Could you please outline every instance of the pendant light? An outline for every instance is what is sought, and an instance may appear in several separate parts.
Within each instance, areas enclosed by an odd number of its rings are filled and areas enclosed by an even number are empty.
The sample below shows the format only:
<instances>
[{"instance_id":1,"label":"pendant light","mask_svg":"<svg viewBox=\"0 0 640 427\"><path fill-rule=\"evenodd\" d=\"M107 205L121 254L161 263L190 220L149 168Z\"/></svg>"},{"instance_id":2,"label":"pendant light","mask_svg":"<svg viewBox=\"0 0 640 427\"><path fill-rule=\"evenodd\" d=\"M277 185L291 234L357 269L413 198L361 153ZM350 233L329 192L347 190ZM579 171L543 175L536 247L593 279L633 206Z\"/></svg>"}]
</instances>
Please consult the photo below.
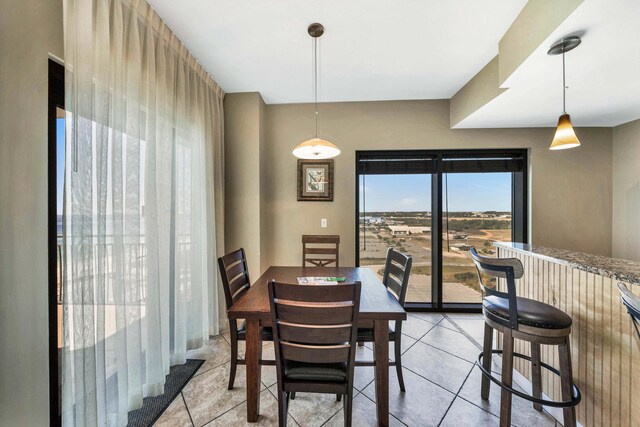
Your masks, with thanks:
<instances>
[{"instance_id":1,"label":"pendant light","mask_svg":"<svg viewBox=\"0 0 640 427\"><path fill-rule=\"evenodd\" d=\"M301 159L327 159L335 157L339 155L340 151L336 145L328 141L318 138L318 47L318 38L324 34L324 27L318 23L313 23L308 28L308 33L313 39L313 61L314 97L315 119L315 129L314 138L302 142L295 147L293 151L294 156Z\"/></svg>"},{"instance_id":2,"label":"pendant light","mask_svg":"<svg viewBox=\"0 0 640 427\"><path fill-rule=\"evenodd\" d=\"M559 118L557 128L552 142L549 148L551 150L557 150L573 148L581 145L576 135L569 116L566 112L566 85L565 80L566 76L565 69L565 53L571 51L581 43L581 39L576 36L572 36L563 39L554 44L548 51L548 55L557 55L562 54L563 86L563 113Z\"/></svg>"}]
</instances>

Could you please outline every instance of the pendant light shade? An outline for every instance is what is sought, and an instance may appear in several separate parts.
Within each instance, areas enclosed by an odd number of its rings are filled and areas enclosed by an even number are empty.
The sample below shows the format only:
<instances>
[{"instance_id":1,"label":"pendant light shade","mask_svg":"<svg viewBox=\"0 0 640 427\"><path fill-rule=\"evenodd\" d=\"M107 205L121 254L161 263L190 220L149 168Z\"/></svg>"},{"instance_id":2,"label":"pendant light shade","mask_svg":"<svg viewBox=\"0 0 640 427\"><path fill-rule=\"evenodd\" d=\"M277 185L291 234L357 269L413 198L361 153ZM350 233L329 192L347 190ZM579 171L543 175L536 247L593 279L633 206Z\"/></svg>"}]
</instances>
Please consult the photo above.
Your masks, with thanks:
<instances>
[{"instance_id":1,"label":"pendant light shade","mask_svg":"<svg viewBox=\"0 0 640 427\"><path fill-rule=\"evenodd\" d=\"M301 159L327 159L335 157L339 155L340 151L336 145L328 141L318 138L313 138L297 145L293 151L294 156Z\"/></svg>"},{"instance_id":2,"label":"pendant light shade","mask_svg":"<svg viewBox=\"0 0 640 427\"><path fill-rule=\"evenodd\" d=\"M314 138L302 142L296 146L292 152L295 157L302 159L327 159L335 157L339 155L340 151L336 145L318 137L318 50L317 46L319 37L323 35L324 31L324 27L318 23L313 23L308 28L308 33L313 39L313 68L314 90L315 126Z\"/></svg>"},{"instance_id":3,"label":"pendant light shade","mask_svg":"<svg viewBox=\"0 0 640 427\"><path fill-rule=\"evenodd\" d=\"M575 35L561 40L553 45L548 52L549 55L562 55L563 91L563 113L559 118L557 128L552 142L549 148L551 150L559 150L572 148L580 146L580 142L578 139L571 122L569 114L566 113L566 90L565 53L572 50L581 43L581 39Z\"/></svg>"},{"instance_id":4,"label":"pendant light shade","mask_svg":"<svg viewBox=\"0 0 640 427\"><path fill-rule=\"evenodd\" d=\"M569 114L562 114L559 119L556 132L549 150L559 150L572 148L580 146L580 142L576 135L571 122Z\"/></svg>"}]
</instances>

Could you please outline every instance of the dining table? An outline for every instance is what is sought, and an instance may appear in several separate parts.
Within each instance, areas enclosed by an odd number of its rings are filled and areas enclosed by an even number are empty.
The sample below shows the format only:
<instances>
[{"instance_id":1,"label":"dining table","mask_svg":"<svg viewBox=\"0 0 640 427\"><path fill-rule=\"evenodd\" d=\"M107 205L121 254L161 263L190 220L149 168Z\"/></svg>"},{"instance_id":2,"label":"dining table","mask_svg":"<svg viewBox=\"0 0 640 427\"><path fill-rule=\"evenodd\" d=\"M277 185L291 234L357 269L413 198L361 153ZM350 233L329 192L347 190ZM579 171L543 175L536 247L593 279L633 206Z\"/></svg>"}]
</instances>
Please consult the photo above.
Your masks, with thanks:
<instances>
[{"instance_id":1,"label":"dining table","mask_svg":"<svg viewBox=\"0 0 640 427\"><path fill-rule=\"evenodd\" d=\"M244 319L246 323L246 351L245 355L246 369L247 422L257 422L259 417L261 378L262 346L262 328L272 326L267 283L272 280L281 283L298 284L298 277L331 277L344 278L344 283L361 282L360 313L358 327L363 328L374 328L374 351L375 391L378 426L389 426L389 321L406 320L406 312L396 299L387 289L378 276L372 269L364 267L310 267L270 266L239 300L228 310L228 318L233 319Z\"/></svg>"}]
</instances>

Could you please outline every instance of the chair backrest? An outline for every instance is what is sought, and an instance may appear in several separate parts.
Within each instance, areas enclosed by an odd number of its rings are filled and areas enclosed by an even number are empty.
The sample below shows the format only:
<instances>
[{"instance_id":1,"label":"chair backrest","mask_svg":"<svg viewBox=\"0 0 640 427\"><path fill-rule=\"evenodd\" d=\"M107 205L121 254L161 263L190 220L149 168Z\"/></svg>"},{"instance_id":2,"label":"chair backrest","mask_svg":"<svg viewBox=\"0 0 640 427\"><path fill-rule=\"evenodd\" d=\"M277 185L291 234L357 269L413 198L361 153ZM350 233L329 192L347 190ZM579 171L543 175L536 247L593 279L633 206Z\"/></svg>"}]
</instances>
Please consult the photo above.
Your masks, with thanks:
<instances>
[{"instance_id":1,"label":"chair backrest","mask_svg":"<svg viewBox=\"0 0 640 427\"><path fill-rule=\"evenodd\" d=\"M404 307L408 285L412 264L412 257L401 253L392 248L388 248L384 272L383 278L383 282L386 287L396 298L400 304Z\"/></svg>"},{"instance_id":2,"label":"chair backrest","mask_svg":"<svg viewBox=\"0 0 640 427\"><path fill-rule=\"evenodd\" d=\"M353 369L355 357L361 286L360 282L338 285L302 285L278 283L272 280L268 285L278 376L283 379L285 361L293 361L314 364L345 363L347 368L347 385L351 385L353 380Z\"/></svg>"},{"instance_id":3,"label":"chair backrest","mask_svg":"<svg viewBox=\"0 0 640 427\"><path fill-rule=\"evenodd\" d=\"M470 251L473 260L477 268L479 284L485 296L492 295L507 299L509 302L509 321L507 326L514 330L518 330L517 297L515 279L520 279L524 274L524 269L521 262L516 258L496 258L480 256L473 246ZM482 274L497 278L502 278L506 280L507 288L507 292L498 291L497 289L490 288L485 285L482 279Z\"/></svg>"},{"instance_id":4,"label":"chair backrest","mask_svg":"<svg viewBox=\"0 0 640 427\"><path fill-rule=\"evenodd\" d=\"M302 243L303 247L302 256L302 266L307 266L307 263L316 266L323 267L333 263L337 267L339 267L339 253L340 235L302 235Z\"/></svg>"},{"instance_id":5,"label":"chair backrest","mask_svg":"<svg viewBox=\"0 0 640 427\"><path fill-rule=\"evenodd\" d=\"M218 259L218 264L222 280L227 309L230 309L233 304L250 286L250 281L245 252L243 248L241 248Z\"/></svg>"},{"instance_id":6,"label":"chair backrest","mask_svg":"<svg viewBox=\"0 0 640 427\"><path fill-rule=\"evenodd\" d=\"M618 287L621 295L621 300L627 309L628 312L631 317L636 331L637 342L640 347L640 297L635 295L622 283L618 283Z\"/></svg>"}]
</instances>

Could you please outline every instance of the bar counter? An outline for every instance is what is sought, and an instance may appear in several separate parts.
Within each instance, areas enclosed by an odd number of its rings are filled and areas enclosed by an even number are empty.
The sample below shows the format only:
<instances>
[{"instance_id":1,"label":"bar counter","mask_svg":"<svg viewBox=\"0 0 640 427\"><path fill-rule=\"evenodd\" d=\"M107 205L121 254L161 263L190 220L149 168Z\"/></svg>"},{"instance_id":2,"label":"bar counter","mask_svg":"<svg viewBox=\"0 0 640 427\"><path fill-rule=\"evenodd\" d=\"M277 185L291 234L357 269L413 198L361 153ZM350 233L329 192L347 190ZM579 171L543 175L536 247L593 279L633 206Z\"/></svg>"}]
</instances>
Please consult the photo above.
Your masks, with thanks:
<instances>
[{"instance_id":1,"label":"bar counter","mask_svg":"<svg viewBox=\"0 0 640 427\"><path fill-rule=\"evenodd\" d=\"M516 281L518 296L538 300L554 306L566 312L573 320L571 339L571 348L574 380L582 392L582 401L577 408L577 419L582 426L629 426L640 425L640 348L636 342L630 318L620 300L617 282L623 282L635 294L640 295L640 262L616 259L526 244L495 242L500 258L518 258L523 264L525 273L522 279ZM559 380L553 375L543 371L543 392L555 400L561 400ZM557 368L558 364L557 348L553 346L542 346L542 360ZM514 365L516 370L530 381L530 364L525 361L515 358ZM530 349L527 343L516 340L515 352L530 355ZM506 290L505 280L499 280L498 289Z\"/></svg>"}]
</instances>

